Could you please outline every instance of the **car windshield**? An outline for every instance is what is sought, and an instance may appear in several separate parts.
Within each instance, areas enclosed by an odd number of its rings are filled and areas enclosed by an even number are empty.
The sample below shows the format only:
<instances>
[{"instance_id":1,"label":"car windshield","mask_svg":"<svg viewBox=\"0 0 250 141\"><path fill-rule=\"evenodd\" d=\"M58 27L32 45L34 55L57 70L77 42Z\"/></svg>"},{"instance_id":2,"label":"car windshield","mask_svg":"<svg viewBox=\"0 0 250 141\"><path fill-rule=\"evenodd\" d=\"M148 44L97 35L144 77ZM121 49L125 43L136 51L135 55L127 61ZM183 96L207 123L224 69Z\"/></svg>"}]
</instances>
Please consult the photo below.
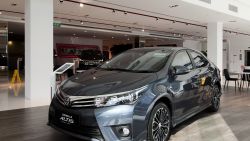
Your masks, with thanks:
<instances>
[{"instance_id":1,"label":"car windshield","mask_svg":"<svg viewBox=\"0 0 250 141\"><path fill-rule=\"evenodd\" d=\"M123 53L115 57L109 61L105 62L102 66L100 66L101 69L110 70L130 71L133 72L146 72L144 73L156 72L163 68L165 65L172 51L170 50L153 50L147 49L143 50L137 49L139 50L130 50Z\"/></svg>"}]
</instances>

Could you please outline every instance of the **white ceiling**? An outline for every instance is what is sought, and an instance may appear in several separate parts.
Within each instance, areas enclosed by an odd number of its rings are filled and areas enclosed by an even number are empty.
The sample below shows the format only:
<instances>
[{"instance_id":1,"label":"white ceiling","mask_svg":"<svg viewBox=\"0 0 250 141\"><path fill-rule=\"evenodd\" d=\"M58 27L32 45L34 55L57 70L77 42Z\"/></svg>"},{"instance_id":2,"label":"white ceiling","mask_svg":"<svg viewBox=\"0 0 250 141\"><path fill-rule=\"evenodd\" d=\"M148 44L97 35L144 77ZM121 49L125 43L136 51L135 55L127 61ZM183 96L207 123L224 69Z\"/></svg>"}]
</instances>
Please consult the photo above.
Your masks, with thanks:
<instances>
[{"instance_id":1,"label":"white ceiling","mask_svg":"<svg viewBox=\"0 0 250 141\"><path fill-rule=\"evenodd\" d=\"M86 5L82 8L78 4L65 1L61 4L58 0L54 0L54 16L62 18L74 19L79 21L72 21L64 20L56 18L55 20L67 24L77 25L82 26L89 26L113 29L126 30L131 30L141 32L141 29L145 29L145 32L155 32L165 34L165 32L169 32L193 35L206 37L206 28L199 27L180 23L173 23L172 21L158 20L154 18L145 17L131 14L125 14L122 12L115 12L115 13L110 10L93 7ZM250 22L231 16L222 13L218 13L214 11L183 2L182 0L75 0L80 2L84 2L97 5L109 7L126 11L141 13L157 17L167 18L180 21L202 25L206 26L210 22L214 22L219 21L224 22L224 28L227 29L239 32L250 33ZM24 0L0 0L0 10L16 11L19 12L24 13ZM77 31L73 29L58 29L54 31L57 34L71 34ZM16 14L3 12L0 17L7 17L11 16L23 18L24 14ZM77 29L79 35L86 35L85 30L78 30ZM126 26L124 27L98 24L95 22L108 24ZM169 7L173 5L178 5L178 7L172 8ZM85 21L83 25L79 22L80 20ZM17 4L17 6L12 6L13 2ZM229 32L224 35L229 37ZM136 27L131 29L126 27ZM90 33L89 36L92 36L93 32ZM230 21L237 21L235 22L228 22Z\"/></svg>"}]
</instances>

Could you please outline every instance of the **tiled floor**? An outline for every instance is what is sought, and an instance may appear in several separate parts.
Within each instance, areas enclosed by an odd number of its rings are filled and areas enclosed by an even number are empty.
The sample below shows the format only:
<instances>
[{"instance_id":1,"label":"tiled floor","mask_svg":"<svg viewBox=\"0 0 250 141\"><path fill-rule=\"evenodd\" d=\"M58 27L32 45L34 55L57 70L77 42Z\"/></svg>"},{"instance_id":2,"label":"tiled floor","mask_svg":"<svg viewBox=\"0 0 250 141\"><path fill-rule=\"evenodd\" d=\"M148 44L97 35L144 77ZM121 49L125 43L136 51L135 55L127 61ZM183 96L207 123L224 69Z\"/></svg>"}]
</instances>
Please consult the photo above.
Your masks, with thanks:
<instances>
[{"instance_id":1,"label":"tiled floor","mask_svg":"<svg viewBox=\"0 0 250 141\"><path fill-rule=\"evenodd\" d=\"M0 72L0 111L16 109L22 108L26 108L30 107L29 100L25 99L24 90L24 83L20 83L12 84L9 83L9 77L7 72Z\"/></svg>"},{"instance_id":2,"label":"tiled floor","mask_svg":"<svg viewBox=\"0 0 250 141\"><path fill-rule=\"evenodd\" d=\"M197 115L173 129L172 135L169 141L250 141L250 89L248 92L246 89L242 91L235 91L233 87L228 89L224 90L222 98L221 108L218 113L212 113L205 111ZM46 125L47 119L48 106L33 108L29 108L29 102L24 97L24 88L23 84L21 84L9 87L8 78L6 77L0 76L0 110L7 110L21 108L28 108L26 109L21 109L17 110L5 111L0 112L0 141L62 141L79 141L76 139L62 134L52 129Z\"/></svg>"},{"instance_id":3,"label":"tiled floor","mask_svg":"<svg viewBox=\"0 0 250 141\"><path fill-rule=\"evenodd\" d=\"M233 87L228 89L224 90L221 103L221 108L219 112L214 114L206 111L203 112L176 127L173 132L171 137L171 141L250 141L250 91L245 90L241 91L235 91Z\"/></svg>"}]
</instances>

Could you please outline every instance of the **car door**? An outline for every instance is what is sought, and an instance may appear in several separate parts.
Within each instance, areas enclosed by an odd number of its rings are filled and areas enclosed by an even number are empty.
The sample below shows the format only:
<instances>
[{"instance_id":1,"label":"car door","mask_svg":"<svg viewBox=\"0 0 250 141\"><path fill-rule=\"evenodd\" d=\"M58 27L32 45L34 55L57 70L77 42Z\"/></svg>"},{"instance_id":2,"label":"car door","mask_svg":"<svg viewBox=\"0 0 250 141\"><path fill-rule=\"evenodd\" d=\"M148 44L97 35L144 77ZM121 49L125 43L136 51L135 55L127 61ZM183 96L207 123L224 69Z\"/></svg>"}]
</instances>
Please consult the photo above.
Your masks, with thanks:
<instances>
[{"instance_id":1,"label":"car door","mask_svg":"<svg viewBox=\"0 0 250 141\"><path fill-rule=\"evenodd\" d=\"M187 50L182 50L177 52L170 65L170 70L174 68L179 66L183 66L187 69L189 70L188 73L177 75L173 75L169 80L169 85L170 85L169 89L173 97L174 105L174 119L176 119L176 122L180 122L177 120L182 120L183 118L184 117L191 113L194 109L195 104L194 100L195 94L196 96L195 90L197 90L196 85L197 82L196 73L190 57L186 51Z\"/></svg>"},{"instance_id":2,"label":"car door","mask_svg":"<svg viewBox=\"0 0 250 141\"><path fill-rule=\"evenodd\" d=\"M190 55L192 58L194 65L196 68L196 76L198 76L198 81L199 85L198 96L197 94L195 100L196 102L196 107L202 108L210 104L211 100L211 89L212 71L209 62L203 55L198 52L194 51L189 51Z\"/></svg>"}]
</instances>

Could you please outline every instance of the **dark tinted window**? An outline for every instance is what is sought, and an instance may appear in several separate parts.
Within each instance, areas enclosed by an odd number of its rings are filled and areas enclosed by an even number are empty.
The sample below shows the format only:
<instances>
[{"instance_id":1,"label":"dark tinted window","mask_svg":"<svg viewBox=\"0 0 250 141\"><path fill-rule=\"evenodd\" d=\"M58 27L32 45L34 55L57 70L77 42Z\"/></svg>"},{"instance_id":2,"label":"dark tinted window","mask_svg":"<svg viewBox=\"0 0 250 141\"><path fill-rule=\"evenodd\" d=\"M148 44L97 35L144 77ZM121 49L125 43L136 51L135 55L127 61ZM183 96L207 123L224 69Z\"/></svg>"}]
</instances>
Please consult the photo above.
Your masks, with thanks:
<instances>
[{"instance_id":1,"label":"dark tinted window","mask_svg":"<svg viewBox=\"0 0 250 141\"><path fill-rule=\"evenodd\" d=\"M193 66L190 58L186 51L180 51L182 52L178 52L175 57L172 63L172 67L184 66L189 70L193 69Z\"/></svg>"},{"instance_id":2,"label":"dark tinted window","mask_svg":"<svg viewBox=\"0 0 250 141\"><path fill-rule=\"evenodd\" d=\"M190 53L194 61L196 67L199 68L204 67L208 65L208 60L205 58L200 54L196 52L192 51L190 51Z\"/></svg>"},{"instance_id":3,"label":"dark tinted window","mask_svg":"<svg viewBox=\"0 0 250 141\"><path fill-rule=\"evenodd\" d=\"M113 58L109 61L105 62L100 68L108 70L119 70L124 71L143 72L154 72L158 71L164 66L172 52L171 50L131 50L126 52L125 52Z\"/></svg>"}]
</instances>

